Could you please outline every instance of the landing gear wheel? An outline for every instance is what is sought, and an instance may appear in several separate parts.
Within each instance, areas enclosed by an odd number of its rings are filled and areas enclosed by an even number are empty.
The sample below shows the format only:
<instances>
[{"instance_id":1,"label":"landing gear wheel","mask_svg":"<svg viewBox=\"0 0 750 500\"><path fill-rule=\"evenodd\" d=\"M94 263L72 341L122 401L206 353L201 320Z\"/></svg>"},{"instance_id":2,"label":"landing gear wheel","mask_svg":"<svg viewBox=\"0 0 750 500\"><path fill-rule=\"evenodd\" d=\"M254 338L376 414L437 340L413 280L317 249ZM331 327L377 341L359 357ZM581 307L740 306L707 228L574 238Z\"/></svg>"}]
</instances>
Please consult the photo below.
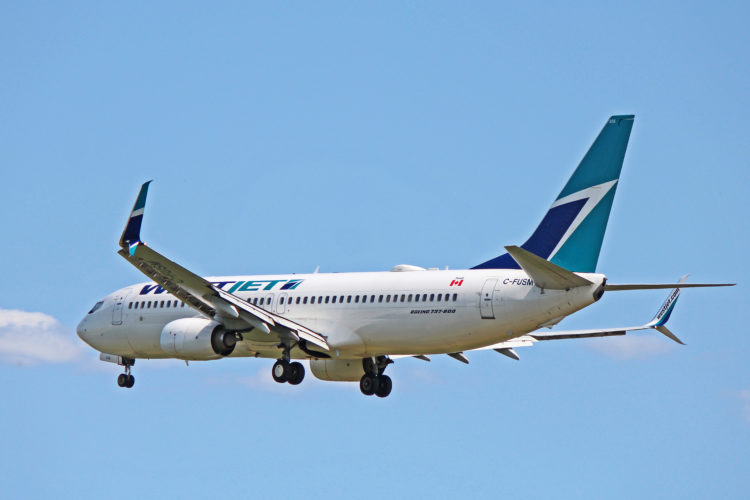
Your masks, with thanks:
<instances>
[{"instance_id":1,"label":"landing gear wheel","mask_svg":"<svg viewBox=\"0 0 750 500\"><path fill-rule=\"evenodd\" d=\"M135 363L135 359L126 358L122 357L123 361L118 363L125 368L125 372L121 374L117 377L117 383L119 387L132 388L134 384L134 378L131 374L131 368Z\"/></svg>"},{"instance_id":2,"label":"landing gear wheel","mask_svg":"<svg viewBox=\"0 0 750 500\"><path fill-rule=\"evenodd\" d=\"M275 381L279 383L287 382L291 373L290 365L288 361L279 360L273 365L272 372L272 376ZM303 374L304 377L304 371Z\"/></svg>"},{"instance_id":3,"label":"landing gear wheel","mask_svg":"<svg viewBox=\"0 0 750 500\"><path fill-rule=\"evenodd\" d=\"M305 375L305 371L304 366L298 362L294 362L289 365L289 374L287 382L292 385L297 385L301 383Z\"/></svg>"},{"instance_id":4,"label":"landing gear wheel","mask_svg":"<svg viewBox=\"0 0 750 500\"><path fill-rule=\"evenodd\" d=\"M363 394L369 396L373 395L378 389L379 385L379 381L377 376L366 375L361 378L360 383L360 389Z\"/></svg>"},{"instance_id":5,"label":"landing gear wheel","mask_svg":"<svg viewBox=\"0 0 750 500\"><path fill-rule=\"evenodd\" d=\"M390 377L386 375L382 375L378 377L377 390L376 388L375 393L378 397L383 398L387 397L391 393L392 387L392 381Z\"/></svg>"}]
</instances>

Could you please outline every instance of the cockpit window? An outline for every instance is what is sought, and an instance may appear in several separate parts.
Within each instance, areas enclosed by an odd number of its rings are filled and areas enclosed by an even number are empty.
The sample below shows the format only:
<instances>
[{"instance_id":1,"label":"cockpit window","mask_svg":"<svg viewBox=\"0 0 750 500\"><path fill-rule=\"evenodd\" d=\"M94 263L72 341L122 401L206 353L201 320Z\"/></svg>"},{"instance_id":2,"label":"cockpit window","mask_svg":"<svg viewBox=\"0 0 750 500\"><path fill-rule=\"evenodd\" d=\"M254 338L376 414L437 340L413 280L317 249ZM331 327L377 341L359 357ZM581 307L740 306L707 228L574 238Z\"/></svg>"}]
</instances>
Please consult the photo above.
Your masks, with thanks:
<instances>
[{"instance_id":1,"label":"cockpit window","mask_svg":"<svg viewBox=\"0 0 750 500\"><path fill-rule=\"evenodd\" d=\"M100 301L96 303L88 313L89 314L91 314L98 310L102 306L104 302L102 301Z\"/></svg>"}]
</instances>

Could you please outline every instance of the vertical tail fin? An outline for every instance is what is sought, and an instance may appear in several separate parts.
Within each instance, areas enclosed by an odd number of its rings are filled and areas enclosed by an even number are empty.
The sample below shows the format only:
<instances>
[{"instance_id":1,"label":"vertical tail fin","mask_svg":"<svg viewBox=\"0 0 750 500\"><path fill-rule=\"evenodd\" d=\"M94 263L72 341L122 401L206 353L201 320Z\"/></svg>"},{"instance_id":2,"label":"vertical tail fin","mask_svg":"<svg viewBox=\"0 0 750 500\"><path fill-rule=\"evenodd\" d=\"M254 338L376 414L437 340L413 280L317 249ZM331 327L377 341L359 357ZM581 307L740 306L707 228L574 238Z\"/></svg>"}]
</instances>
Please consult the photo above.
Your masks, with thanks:
<instances>
[{"instance_id":1,"label":"vertical tail fin","mask_svg":"<svg viewBox=\"0 0 750 500\"><path fill-rule=\"evenodd\" d=\"M613 201L634 119L633 115L611 116L531 237L520 247L568 270L579 272L595 272L597 262ZM500 268L505 269L519 269L518 263L507 253L474 267L474 269Z\"/></svg>"}]
</instances>

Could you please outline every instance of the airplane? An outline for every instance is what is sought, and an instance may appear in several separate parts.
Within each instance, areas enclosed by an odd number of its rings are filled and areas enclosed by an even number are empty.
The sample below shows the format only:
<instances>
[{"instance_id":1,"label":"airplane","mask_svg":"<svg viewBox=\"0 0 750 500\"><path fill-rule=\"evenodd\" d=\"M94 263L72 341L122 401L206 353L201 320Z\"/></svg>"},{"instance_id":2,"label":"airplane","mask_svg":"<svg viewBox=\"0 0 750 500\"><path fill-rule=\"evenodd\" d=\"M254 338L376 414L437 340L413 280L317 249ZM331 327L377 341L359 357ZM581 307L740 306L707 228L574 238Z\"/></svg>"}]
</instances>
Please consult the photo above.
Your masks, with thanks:
<instances>
[{"instance_id":1,"label":"airplane","mask_svg":"<svg viewBox=\"0 0 750 500\"><path fill-rule=\"evenodd\" d=\"M635 116L619 115L611 116L531 236L521 246L505 246L506 253L465 270L440 270L402 264L383 272L328 273L201 277L145 245L140 234L150 180L142 185L119 243L118 253L153 281L123 287L98 301L77 326L78 337L100 352L100 359L125 367L116 381L120 387L132 388L135 381L131 371L136 359L176 358L187 362L235 357L256 357L276 359L271 372L275 382L299 385L306 374L301 360L308 360L311 372L321 380L358 382L363 395L385 397L392 392L392 379L384 373L388 365L401 358L413 357L429 361L429 356L445 354L468 364L467 352L490 349L518 361L516 349L542 341L623 335L637 330L656 330L682 345L682 341L666 327L682 287L733 286L729 283L687 284L684 277L677 283L643 284L610 284L596 267ZM598 301L606 291L673 289L652 321L639 326L569 331L550 330L564 318Z\"/></svg>"}]
</instances>

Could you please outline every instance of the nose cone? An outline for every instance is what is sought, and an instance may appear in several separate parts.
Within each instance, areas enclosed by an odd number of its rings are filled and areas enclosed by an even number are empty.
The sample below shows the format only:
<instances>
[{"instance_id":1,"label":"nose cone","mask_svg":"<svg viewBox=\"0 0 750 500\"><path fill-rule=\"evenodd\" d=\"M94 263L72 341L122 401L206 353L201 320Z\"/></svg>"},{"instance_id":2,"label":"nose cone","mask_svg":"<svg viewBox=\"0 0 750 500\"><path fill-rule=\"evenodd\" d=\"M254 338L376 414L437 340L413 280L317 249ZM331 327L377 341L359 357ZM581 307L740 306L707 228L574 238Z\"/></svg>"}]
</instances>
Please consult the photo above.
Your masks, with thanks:
<instances>
[{"instance_id":1,"label":"nose cone","mask_svg":"<svg viewBox=\"0 0 750 500\"><path fill-rule=\"evenodd\" d=\"M87 325L88 321L88 317L84 317L77 326L76 331L78 336L85 342L90 344L88 337L88 330Z\"/></svg>"}]
</instances>

